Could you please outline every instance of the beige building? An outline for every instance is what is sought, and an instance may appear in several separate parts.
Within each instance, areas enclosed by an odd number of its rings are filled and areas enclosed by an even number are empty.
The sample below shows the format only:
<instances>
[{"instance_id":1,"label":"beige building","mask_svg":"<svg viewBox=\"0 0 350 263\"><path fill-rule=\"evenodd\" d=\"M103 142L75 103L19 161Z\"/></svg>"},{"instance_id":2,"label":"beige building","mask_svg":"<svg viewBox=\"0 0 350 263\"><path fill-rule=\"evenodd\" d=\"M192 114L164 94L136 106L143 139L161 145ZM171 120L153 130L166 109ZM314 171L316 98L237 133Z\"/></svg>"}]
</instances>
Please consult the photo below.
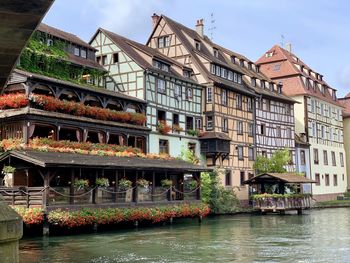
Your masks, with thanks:
<instances>
[{"instance_id":1,"label":"beige building","mask_svg":"<svg viewBox=\"0 0 350 263\"><path fill-rule=\"evenodd\" d=\"M310 170L311 178L318 182L312 186L312 192L317 200L331 200L344 193L347 188L347 184L344 143L343 138L343 127L342 106L337 102L336 95L336 90L328 85L324 80L322 75L314 71L302 61L299 57L287 50L277 45L275 45L262 56L257 62L263 72L272 79L283 85L285 93L290 96L298 102L295 106L295 131L298 136L302 138L306 137L308 143L310 143Z\"/></svg>"}]
</instances>

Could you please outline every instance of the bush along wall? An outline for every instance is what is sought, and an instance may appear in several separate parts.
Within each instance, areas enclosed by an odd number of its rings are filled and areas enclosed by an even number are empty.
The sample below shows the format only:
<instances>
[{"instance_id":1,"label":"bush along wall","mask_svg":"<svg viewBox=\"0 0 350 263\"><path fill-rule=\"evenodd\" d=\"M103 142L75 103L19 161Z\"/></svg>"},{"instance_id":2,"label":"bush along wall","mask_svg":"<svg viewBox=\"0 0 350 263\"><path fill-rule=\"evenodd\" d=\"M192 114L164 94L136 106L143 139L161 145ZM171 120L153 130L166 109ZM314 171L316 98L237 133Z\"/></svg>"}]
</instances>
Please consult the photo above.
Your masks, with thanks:
<instances>
[{"instance_id":1,"label":"bush along wall","mask_svg":"<svg viewBox=\"0 0 350 263\"><path fill-rule=\"evenodd\" d=\"M152 207L122 208L88 208L75 211L58 209L49 212L47 216L49 224L65 229L73 229L97 225L115 225L124 223L143 222L152 224L169 221L172 218L193 218L198 217L202 218L207 216L210 212L209 206L205 204L182 204L174 206ZM42 225L44 222L44 213L42 209L34 208L13 207L14 210L17 211L22 218L26 226L33 226Z\"/></svg>"}]
</instances>

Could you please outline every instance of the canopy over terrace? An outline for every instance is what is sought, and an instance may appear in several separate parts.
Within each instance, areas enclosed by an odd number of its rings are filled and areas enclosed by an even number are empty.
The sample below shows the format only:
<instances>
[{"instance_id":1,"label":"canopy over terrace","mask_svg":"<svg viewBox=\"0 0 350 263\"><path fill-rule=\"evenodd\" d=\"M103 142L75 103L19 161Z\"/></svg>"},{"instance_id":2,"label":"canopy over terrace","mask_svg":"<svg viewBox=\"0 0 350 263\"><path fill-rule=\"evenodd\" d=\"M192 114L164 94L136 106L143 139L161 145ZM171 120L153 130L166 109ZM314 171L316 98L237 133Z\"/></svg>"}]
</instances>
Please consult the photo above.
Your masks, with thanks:
<instances>
[{"instance_id":1,"label":"canopy over terrace","mask_svg":"<svg viewBox=\"0 0 350 263\"><path fill-rule=\"evenodd\" d=\"M285 173L265 173L261 174L243 182L244 184L253 185L260 185L260 190L259 188L258 192L263 193L265 193L267 189L267 185L271 186L272 185L278 185L278 189L275 190L280 194L284 194L285 190L285 185L299 185L306 183L316 183L316 181L310 179L305 177L304 176L297 173L287 172Z\"/></svg>"},{"instance_id":2,"label":"canopy over terrace","mask_svg":"<svg viewBox=\"0 0 350 263\"><path fill-rule=\"evenodd\" d=\"M17 204L13 199L18 198L18 203L29 207L33 206L52 207L61 207L68 208L73 206L112 205L146 203L182 201L193 201L200 200L200 173L212 170L202 166L196 165L177 159L170 159L104 156L69 153L45 152L26 150L24 151L9 151L0 156L1 165L10 165L16 169L13 178L11 187L0 188L0 192L7 194L9 200L13 205ZM75 186L76 179L88 180L89 184L85 189L80 189ZM98 187L97 178L106 178L110 184L106 187ZM128 180L132 184L129 189L122 189L121 180ZM150 183L146 188L140 189L138 181L142 179ZM164 187L162 180L167 180L172 182L171 186ZM190 190L185 187L190 180L194 186ZM8 194L11 191L15 192L14 197Z\"/></svg>"}]
</instances>

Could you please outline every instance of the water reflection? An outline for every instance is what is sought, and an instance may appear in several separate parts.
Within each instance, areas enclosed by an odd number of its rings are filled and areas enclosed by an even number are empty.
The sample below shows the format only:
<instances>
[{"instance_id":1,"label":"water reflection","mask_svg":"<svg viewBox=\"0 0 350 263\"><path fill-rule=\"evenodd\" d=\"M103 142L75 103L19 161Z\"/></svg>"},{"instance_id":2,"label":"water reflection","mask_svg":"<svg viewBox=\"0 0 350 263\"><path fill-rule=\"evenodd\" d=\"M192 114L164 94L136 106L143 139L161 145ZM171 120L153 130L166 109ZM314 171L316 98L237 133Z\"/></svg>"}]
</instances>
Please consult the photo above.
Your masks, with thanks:
<instances>
[{"instance_id":1,"label":"water reflection","mask_svg":"<svg viewBox=\"0 0 350 263\"><path fill-rule=\"evenodd\" d=\"M69 262L92 262L96 263L125 262L280 262L350 262L350 209L338 208L339 209L316 210L302 216L295 215L277 216L247 216L219 217L206 219L200 226L195 220L185 224L178 224L156 228L123 231L75 236L26 239L20 242L20 252L21 262L35 263L40 262L64 263Z\"/></svg>"}]
</instances>

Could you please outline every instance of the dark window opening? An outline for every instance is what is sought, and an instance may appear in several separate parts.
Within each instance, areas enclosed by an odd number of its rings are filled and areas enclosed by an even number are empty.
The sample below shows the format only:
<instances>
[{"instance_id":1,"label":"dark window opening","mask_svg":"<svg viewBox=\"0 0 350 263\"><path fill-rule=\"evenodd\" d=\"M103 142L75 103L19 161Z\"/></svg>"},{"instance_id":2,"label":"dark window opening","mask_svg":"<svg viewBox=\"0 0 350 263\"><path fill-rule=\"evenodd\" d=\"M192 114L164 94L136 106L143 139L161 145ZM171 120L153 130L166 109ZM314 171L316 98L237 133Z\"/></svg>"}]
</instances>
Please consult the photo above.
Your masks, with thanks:
<instances>
[{"instance_id":1,"label":"dark window opening","mask_svg":"<svg viewBox=\"0 0 350 263\"><path fill-rule=\"evenodd\" d=\"M76 129L62 128L59 131L59 140L66 140L70 141L77 142L81 141L81 131Z\"/></svg>"},{"instance_id":2,"label":"dark window opening","mask_svg":"<svg viewBox=\"0 0 350 263\"><path fill-rule=\"evenodd\" d=\"M169 154L169 144L168 140L159 140L159 154Z\"/></svg>"},{"instance_id":3,"label":"dark window opening","mask_svg":"<svg viewBox=\"0 0 350 263\"><path fill-rule=\"evenodd\" d=\"M232 182L231 171L226 171L225 178L225 186L231 186L232 184Z\"/></svg>"},{"instance_id":4,"label":"dark window opening","mask_svg":"<svg viewBox=\"0 0 350 263\"><path fill-rule=\"evenodd\" d=\"M166 121L166 112L161 110L158 110L157 115L158 122L159 121Z\"/></svg>"},{"instance_id":5,"label":"dark window opening","mask_svg":"<svg viewBox=\"0 0 350 263\"><path fill-rule=\"evenodd\" d=\"M188 117L187 115L186 120L186 130L193 130L194 128L194 122L193 117Z\"/></svg>"},{"instance_id":6,"label":"dark window opening","mask_svg":"<svg viewBox=\"0 0 350 263\"><path fill-rule=\"evenodd\" d=\"M46 126L36 125L32 125L34 126L30 126L29 129L30 130L34 129L34 131L30 131L31 134L32 132L32 136L29 137L32 138L47 138L51 139L56 140L56 135L55 128L51 126Z\"/></svg>"},{"instance_id":7,"label":"dark window opening","mask_svg":"<svg viewBox=\"0 0 350 263\"><path fill-rule=\"evenodd\" d=\"M114 53L113 56L113 62L114 64L119 62L119 53Z\"/></svg>"}]
</instances>

